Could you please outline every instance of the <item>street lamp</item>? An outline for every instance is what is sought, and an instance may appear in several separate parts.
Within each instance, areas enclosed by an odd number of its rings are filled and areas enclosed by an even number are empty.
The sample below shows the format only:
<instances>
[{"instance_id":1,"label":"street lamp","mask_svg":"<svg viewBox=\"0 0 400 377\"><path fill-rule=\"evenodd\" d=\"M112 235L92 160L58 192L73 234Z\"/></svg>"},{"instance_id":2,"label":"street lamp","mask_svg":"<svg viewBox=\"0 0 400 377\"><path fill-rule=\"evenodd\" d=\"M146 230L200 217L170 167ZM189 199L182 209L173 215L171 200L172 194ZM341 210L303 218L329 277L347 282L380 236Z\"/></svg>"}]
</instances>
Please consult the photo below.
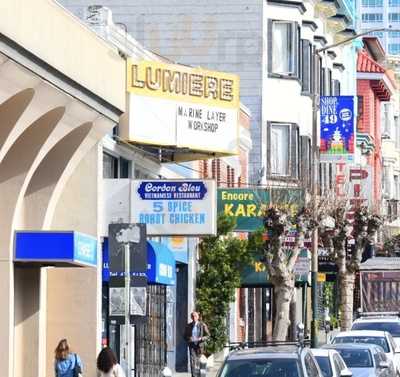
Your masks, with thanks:
<instances>
[{"instance_id":1,"label":"street lamp","mask_svg":"<svg viewBox=\"0 0 400 377\"><path fill-rule=\"evenodd\" d=\"M313 77L314 77L312 101L312 188L311 193L313 206L316 207L316 201L318 193L318 168L319 164L318 143L318 121L319 99L318 87L316 78L318 77L318 70L319 54L325 51L348 43L360 37L376 32L400 31L400 29L384 28L376 28L355 35L340 42L329 45L319 49L314 49L313 54ZM318 228L315 228L312 234L312 263L311 268L312 288L312 312L311 339L312 347L317 347L317 336L318 332L317 325L317 314L318 310L317 306L318 302L317 282L318 268Z\"/></svg>"}]
</instances>

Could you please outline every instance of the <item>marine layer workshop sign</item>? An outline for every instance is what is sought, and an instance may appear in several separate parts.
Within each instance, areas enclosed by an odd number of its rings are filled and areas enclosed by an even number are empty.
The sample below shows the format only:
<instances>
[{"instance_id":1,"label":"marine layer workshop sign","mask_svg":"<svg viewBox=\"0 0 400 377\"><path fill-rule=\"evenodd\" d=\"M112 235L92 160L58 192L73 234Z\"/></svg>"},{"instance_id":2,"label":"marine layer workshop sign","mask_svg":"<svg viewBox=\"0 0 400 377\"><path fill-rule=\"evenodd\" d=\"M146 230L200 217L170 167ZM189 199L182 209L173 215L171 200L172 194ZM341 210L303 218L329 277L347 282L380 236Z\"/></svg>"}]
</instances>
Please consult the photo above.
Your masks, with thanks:
<instances>
[{"instance_id":1,"label":"marine layer workshop sign","mask_svg":"<svg viewBox=\"0 0 400 377\"><path fill-rule=\"evenodd\" d=\"M216 190L215 181L211 180L197 180L132 180L132 221L145 224L147 225L147 235L174 235L191 236L202 235L216 235Z\"/></svg>"},{"instance_id":2,"label":"marine layer workshop sign","mask_svg":"<svg viewBox=\"0 0 400 377\"><path fill-rule=\"evenodd\" d=\"M211 71L199 68L153 61L137 61L128 60L127 67L127 90L129 94L129 128L122 126L120 136L130 142L166 146L200 152L211 152L220 155L233 155L238 153L238 116L240 107L239 96L239 76L223 72Z\"/></svg>"},{"instance_id":3,"label":"marine layer workshop sign","mask_svg":"<svg viewBox=\"0 0 400 377\"><path fill-rule=\"evenodd\" d=\"M236 188L232 189L218 189L218 201L217 203L218 213L224 212L227 216L236 217L236 226L235 231L255 231L263 225L263 213L266 207L272 203L288 207L294 211L304 204L304 190L293 188L270 188L266 189Z\"/></svg>"}]
</instances>

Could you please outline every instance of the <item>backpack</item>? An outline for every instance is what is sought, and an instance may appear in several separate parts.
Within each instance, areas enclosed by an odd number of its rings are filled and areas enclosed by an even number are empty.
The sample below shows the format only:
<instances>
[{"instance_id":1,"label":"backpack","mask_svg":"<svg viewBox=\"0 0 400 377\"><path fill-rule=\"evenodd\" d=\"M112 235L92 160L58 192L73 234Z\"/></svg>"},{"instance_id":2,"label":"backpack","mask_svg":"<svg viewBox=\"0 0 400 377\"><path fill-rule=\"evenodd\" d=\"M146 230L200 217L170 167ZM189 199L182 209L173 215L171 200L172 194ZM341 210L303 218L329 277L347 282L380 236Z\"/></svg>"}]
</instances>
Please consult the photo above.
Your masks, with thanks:
<instances>
[{"instance_id":1,"label":"backpack","mask_svg":"<svg viewBox=\"0 0 400 377\"><path fill-rule=\"evenodd\" d=\"M77 358L77 354L75 353L74 355L75 359L75 363L73 371L73 377L82 377L82 370L80 366L78 365Z\"/></svg>"}]
</instances>

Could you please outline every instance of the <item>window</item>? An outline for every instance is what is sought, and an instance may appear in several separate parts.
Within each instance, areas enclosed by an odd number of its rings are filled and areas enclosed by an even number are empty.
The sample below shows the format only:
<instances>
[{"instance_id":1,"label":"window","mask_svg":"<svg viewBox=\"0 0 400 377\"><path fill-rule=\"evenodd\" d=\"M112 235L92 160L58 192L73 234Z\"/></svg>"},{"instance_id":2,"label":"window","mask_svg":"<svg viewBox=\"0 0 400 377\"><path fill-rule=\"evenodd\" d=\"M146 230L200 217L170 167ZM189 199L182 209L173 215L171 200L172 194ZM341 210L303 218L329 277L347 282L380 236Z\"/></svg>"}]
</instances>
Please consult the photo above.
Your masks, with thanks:
<instances>
[{"instance_id":1,"label":"window","mask_svg":"<svg viewBox=\"0 0 400 377\"><path fill-rule=\"evenodd\" d=\"M340 96L341 92L341 85L339 80L334 80L333 83L333 95L336 96Z\"/></svg>"},{"instance_id":2,"label":"window","mask_svg":"<svg viewBox=\"0 0 400 377\"><path fill-rule=\"evenodd\" d=\"M357 98L358 109L357 114L359 118L362 117L364 108L364 97L360 95L358 95Z\"/></svg>"},{"instance_id":3,"label":"window","mask_svg":"<svg viewBox=\"0 0 400 377\"><path fill-rule=\"evenodd\" d=\"M118 178L118 158L111 155L107 153L103 153L103 178Z\"/></svg>"},{"instance_id":4,"label":"window","mask_svg":"<svg viewBox=\"0 0 400 377\"><path fill-rule=\"evenodd\" d=\"M311 187L312 173L312 156L311 139L307 136L301 136L300 139L301 146L300 147L300 176L304 187Z\"/></svg>"},{"instance_id":5,"label":"window","mask_svg":"<svg viewBox=\"0 0 400 377\"><path fill-rule=\"evenodd\" d=\"M298 377L302 375L299 364L296 359L292 358L276 358L245 359L229 360L225 362L219 377L255 376L283 376ZM310 374L310 377L318 377L318 375Z\"/></svg>"},{"instance_id":6,"label":"window","mask_svg":"<svg viewBox=\"0 0 400 377\"><path fill-rule=\"evenodd\" d=\"M333 359L334 364L334 368L336 372L336 376L340 376L341 374L341 369L342 371L341 364L339 358L336 354L334 354Z\"/></svg>"},{"instance_id":7,"label":"window","mask_svg":"<svg viewBox=\"0 0 400 377\"><path fill-rule=\"evenodd\" d=\"M389 13L389 22L400 22L400 13Z\"/></svg>"},{"instance_id":8,"label":"window","mask_svg":"<svg viewBox=\"0 0 400 377\"><path fill-rule=\"evenodd\" d=\"M384 33L379 31L376 31L369 34L372 36L374 36L380 38L384 38Z\"/></svg>"},{"instance_id":9,"label":"window","mask_svg":"<svg viewBox=\"0 0 400 377\"><path fill-rule=\"evenodd\" d=\"M332 377L333 375L329 358L328 356L315 356L315 357L323 375L323 377ZM338 375L337 373L337 376L340 376L340 371Z\"/></svg>"},{"instance_id":10,"label":"window","mask_svg":"<svg viewBox=\"0 0 400 377\"><path fill-rule=\"evenodd\" d=\"M383 21L383 14L381 13L363 13L362 16L362 22L368 23L381 22Z\"/></svg>"},{"instance_id":11,"label":"window","mask_svg":"<svg viewBox=\"0 0 400 377\"><path fill-rule=\"evenodd\" d=\"M312 45L310 41L306 40L301 40L302 54L301 53L302 59L302 64L301 66L302 70L301 74L302 82L302 93L308 95L312 93L312 84L313 68L313 64L312 60L313 58L312 49Z\"/></svg>"},{"instance_id":12,"label":"window","mask_svg":"<svg viewBox=\"0 0 400 377\"><path fill-rule=\"evenodd\" d=\"M389 38L400 38L400 31L390 31L389 34Z\"/></svg>"},{"instance_id":13,"label":"window","mask_svg":"<svg viewBox=\"0 0 400 377\"><path fill-rule=\"evenodd\" d=\"M338 336L336 337L335 337L332 343L334 344L349 343L361 343L374 344L379 346L383 348L384 352L389 352L389 347L387 341L385 337L373 336Z\"/></svg>"},{"instance_id":14,"label":"window","mask_svg":"<svg viewBox=\"0 0 400 377\"><path fill-rule=\"evenodd\" d=\"M392 106L390 102L384 102L386 103L382 103L382 107L381 118L381 122L383 126L385 136L392 138L392 129L393 117Z\"/></svg>"},{"instance_id":15,"label":"window","mask_svg":"<svg viewBox=\"0 0 400 377\"><path fill-rule=\"evenodd\" d=\"M319 377L320 375L320 374L316 365L313 358L312 358L310 354L307 354L304 359L305 367L307 372L307 376L310 377Z\"/></svg>"},{"instance_id":16,"label":"window","mask_svg":"<svg viewBox=\"0 0 400 377\"><path fill-rule=\"evenodd\" d=\"M284 21L270 20L269 25L269 44L270 48L269 61L269 71L271 74L286 77L290 77L299 78L299 59L300 31L298 24L294 22Z\"/></svg>"},{"instance_id":17,"label":"window","mask_svg":"<svg viewBox=\"0 0 400 377\"><path fill-rule=\"evenodd\" d=\"M321 95L324 96L328 96L332 95L333 89L332 74L332 70L328 68L322 68L321 83Z\"/></svg>"},{"instance_id":18,"label":"window","mask_svg":"<svg viewBox=\"0 0 400 377\"><path fill-rule=\"evenodd\" d=\"M396 7L400 6L400 0L389 0L389 6L392 7Z\"/></svg>"},{"instance_id":19,"label":"window","mask_svg":"<svg viewBox=\"0 0 400 377\"><path fill-rule=\"evenodd\" d=\"M109 178L113 179L120 178L130 178L130 161L127 160L121 157L117 157L105 152L103 154L103 178Z\"/></svg>"},{"instance_id":20,"label":"window","mask_svg":"<svg viewBox=\"0 0 400 377\"><path fill-rule=\"evenodd\" d=\"M299 135L298 126L294 124L270 123L268 129L269 136L268 138L269 142L268 155L268 170L271 177L299 178Z\"/></svg>"},{"instance_id":21,"label":"window","mask_svg":"<svg viewBox=\"0 0 400 377\"><path fill-rule=\"evenodd\" d=\"M389 43L388 47L389 53L390 54L396 54L394 55L400 54L400 43Z\"/></svg>"},{"instance_id":22,"label":"window","mask_svg":"<svg viewBox=\"0 0 400 377\"><path fill-rule=\"evenodd\" d=\"M119 171L120 173L119 178L129 178L130 176L130 161L127 160L121 157L119 160Z\"/></svg>"},{"instance_id":23,"label":"window","mask_svg":"<svg viewBox=\"0 0 400 377\"><path fill-rule=\"evenodd\" d=\"M400 148L400 120L399 116L395 116L394 118L395 136L395 144L396 148Z\"/></svg>"},{"instance_id":24,"label":"window","mask_svg":"<svg viewBox=\"0 0 400 377\"><path fill-rule=\"evenodd\" d=\"M324 95L323 74L322 61L322 57L319 56L316 62L317 66L316 73L317 71L317 77L315 77L316 92L319 93L320 96Z\"/></svg>"},{"instance_id":25,"label":"window","mask_svg":"<svg viewBox=\"0 0 400 377\"><path fill-rule=\"evenodd\" d=\"M333 95L333 86L332 71L331 69L327 69L327 86L328 86L327 90L327 94L329 95Z\"/></svg>"},{"instance_id":26,"label":"window","mask_svg":"<svg viewBox=\"0 0 400 377\"><path fill-rule=\"evenodd\" d=\"M383 0L362 0L362 6L365 7L382 7L383 5Z\"/></svg>"},{"instance_id":27,"label":"window","mask_svg":"<svg viewBox=\"0 0 400 377\"><path fill-rule=\"evenodd\" d=\"M337 350L346 364L348 368L368 368L373 366L371 355L369 350L363 349L340 348L337 349Z\"/></svg>"}]
</instances>

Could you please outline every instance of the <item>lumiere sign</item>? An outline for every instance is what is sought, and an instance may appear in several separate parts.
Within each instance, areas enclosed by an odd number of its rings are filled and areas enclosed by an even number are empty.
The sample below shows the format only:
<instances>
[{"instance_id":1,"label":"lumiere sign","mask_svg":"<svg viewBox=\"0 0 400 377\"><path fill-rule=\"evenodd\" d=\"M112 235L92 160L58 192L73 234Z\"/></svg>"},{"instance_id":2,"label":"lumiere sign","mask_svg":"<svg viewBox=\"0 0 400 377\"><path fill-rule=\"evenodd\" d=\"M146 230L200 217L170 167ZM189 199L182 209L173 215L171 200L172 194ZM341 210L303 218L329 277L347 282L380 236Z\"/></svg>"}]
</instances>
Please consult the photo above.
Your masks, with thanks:
<instances>
[{"instance_id":1,"label":"lumiere sign","mask_svg":"<svg viewBox=\"0 0 400 377\"><path fill-rule=\"evenodd\" d=\"M200 152L217 153L221 155L230 155L238 153L238 117L240 105L239 100L239 77L231 74L178 65L166 64L161 62L147 61L136 62L128 61L127 76L127 90L129 94L129 125L121 128L121 136L130 142L160 146L168 146Z\"/></svg>"}]
</instances>

